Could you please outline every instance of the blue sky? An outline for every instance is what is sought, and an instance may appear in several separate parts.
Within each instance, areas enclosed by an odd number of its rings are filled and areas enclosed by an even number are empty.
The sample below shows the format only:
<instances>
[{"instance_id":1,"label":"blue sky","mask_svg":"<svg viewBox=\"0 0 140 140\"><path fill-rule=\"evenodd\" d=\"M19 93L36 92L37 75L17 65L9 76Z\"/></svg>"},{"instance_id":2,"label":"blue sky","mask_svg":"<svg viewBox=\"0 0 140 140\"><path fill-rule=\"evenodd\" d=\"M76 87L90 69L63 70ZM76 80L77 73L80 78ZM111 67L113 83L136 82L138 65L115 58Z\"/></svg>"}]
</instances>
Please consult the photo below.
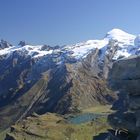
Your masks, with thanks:
<instances>
[{"instance_id":1,"label":"blue sky","mask_svg":"<svg viewBox=\"0 0 140 140\"><path fill-rule=\"evenodd\" d=\"M47 44L54 45L59 44L57 45L71 44L90 39L99 39L104 37L106 33L113 28L119 28L130 33L135 34L140 34L140 7L139 9L140 4L140 0L0 0L0 37L14 44L18 44L19 40L25 40L32 44Z\"/></svg>"}]
</instances>

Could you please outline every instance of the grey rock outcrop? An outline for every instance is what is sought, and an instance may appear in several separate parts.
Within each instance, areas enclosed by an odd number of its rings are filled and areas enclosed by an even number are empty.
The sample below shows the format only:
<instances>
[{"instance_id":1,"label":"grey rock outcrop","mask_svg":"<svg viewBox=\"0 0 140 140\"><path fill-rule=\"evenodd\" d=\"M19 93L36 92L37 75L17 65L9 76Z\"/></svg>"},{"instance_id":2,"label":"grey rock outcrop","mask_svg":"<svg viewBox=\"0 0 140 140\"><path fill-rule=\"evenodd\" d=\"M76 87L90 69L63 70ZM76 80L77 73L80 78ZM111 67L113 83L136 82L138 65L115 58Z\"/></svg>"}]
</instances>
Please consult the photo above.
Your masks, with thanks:
<instances>
[{"instance_id":1,"label":"grey rock outcrop","mask_svg":"<svg viewBox=\"0 0 140 140\"><path fill-rule=\"evenodd\" d=\"M25 41L20 41L18 45L20 46L24 46L27 45Z\"/></svg>"},{"instance_id":2,"label":"grey rock outcrop","mask_svg":"<svg viewBox=\"0 0 140 140\"><path fill-rule=\"evenodd\" d=\"M125 102L127 107L127 110L123 111L118 111L114 114L110 115L108 118L110 123L113 127L115 129L122 129L126 130L130 133L138 136L137 140L138 138L139 140L140 130L140 57L137 56L126 59L123 59L114 63L112 70L110 71L109 78L109 83L111 87L115 90L119 90L120 92L120 94L126 94Z\"/></svg>"},{"instance_id":3,"label":"grey rock outcrop","mask_svg":"<svg viewBox=\"0 0 140 140\"><path fill-rule=\"evenodd\" d=\"M0 42L0 51L2 49L11 47L12 45L7 42L8 41L2 40Z\"/></svg>"}]
</instances>

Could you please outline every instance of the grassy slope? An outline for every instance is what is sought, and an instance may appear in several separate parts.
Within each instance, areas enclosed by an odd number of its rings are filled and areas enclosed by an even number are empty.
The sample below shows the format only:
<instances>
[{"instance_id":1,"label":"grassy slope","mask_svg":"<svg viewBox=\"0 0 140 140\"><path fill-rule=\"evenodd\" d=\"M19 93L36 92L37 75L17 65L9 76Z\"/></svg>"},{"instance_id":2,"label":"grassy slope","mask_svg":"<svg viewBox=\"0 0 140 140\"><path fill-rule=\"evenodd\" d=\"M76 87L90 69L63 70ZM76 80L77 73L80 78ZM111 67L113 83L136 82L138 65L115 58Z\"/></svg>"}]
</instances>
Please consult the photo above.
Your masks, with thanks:
<instances>
[{"instance_id":1,"label":"grassy slope","mask_svg":"<svg viewBox=\"0 0 140 140\"><path fill-rule=\"evenodd\" d=\"M25 120L20 123L19 123L14 126L13 127L14 131L13 133L9 133L10 136L12 136L18 140L23 140L24 137L26 139L24 140L28 140L28 139L32 140L36 139L37 140L93 140L93 137L98 135L100 133L106 132L110 127L107 123L107 116L105 117L100 118L95 121L87 122L89 123L75 124L69 124L63 117L56 114L48 113L50 114L32 117L29 117ZM101 106L94 108L90 108L86 110L82 111L85 112L104 113L106 113L110 112L110 106Z\"/></svg>"},{"instance_id":2,"label":"grassy slope","mask_svg":"<svg viewBox=\"0 0 140 140\"><path fill-rule=\"evenodd\" d=\"M81 112L86 113L95 113L104 114L108 114L109 112L109 114L113 112L113 110L111 110L112 105L99 105L97 106L85 109Z\"/></svg>"},{"instance_id":3,"label":"grassy slope","mask_svg":"<svg viewBox=\"0 0 140 140\"><path fill-rule=\"evenodd\" d=\"M0 140L4 140L4 139L6 135L7 132L8 134L9 130L10 129L6 129L5 131L0 132Z\"/></svg>"}]
</instances>

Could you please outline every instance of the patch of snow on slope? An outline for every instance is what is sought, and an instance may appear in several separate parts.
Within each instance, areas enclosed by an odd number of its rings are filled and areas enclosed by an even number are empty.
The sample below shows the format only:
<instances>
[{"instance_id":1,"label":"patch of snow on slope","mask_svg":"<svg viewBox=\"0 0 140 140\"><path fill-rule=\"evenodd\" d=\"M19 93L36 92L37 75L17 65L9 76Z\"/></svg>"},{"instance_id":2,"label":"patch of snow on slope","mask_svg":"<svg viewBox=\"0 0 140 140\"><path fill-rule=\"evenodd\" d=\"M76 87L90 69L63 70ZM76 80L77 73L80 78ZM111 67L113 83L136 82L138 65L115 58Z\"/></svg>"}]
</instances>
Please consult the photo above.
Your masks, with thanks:
<instances>
[{"instance_id":1,"label":"patch of snow on slope","mask_svg":"<svg viewBox=\"0 0 140 140\"><path fill-rule=\"evenodd\" d=\"M48 54L50 54L54 51L52 50L47 51L45 50L41 50L42 45L35 46L27 45L25 46L24 46L20 49L27 50L28 50L28 55L30 55L34 57L35 58L44 56ZM35 55L34 56L34 54L35 54Z\"/></svg>"},{"instance_id":2,"label":"patch of snow on slope","mask_svg":"<svg viewBox=\"0 0 140 140\"><path fill-rule=\"evenodd\" d=\"M10 53L10 49L14 48L12 47L8 47L10 48L5 48L1 50L0 51L0 55L5 55L9 53Z\"/></svg>"},{"instance_id":3,"label":"patch of snow on slope","mask_svg":"<svg viewBox=\"0 0 140 140\"><path fill-rule=\"evenodd\" d=\"M26 53L34 58L39 57L41 57L45 55L50 54L54 51L52 50L47 51L45 50L41 50L42 45L33 46L31 45L26 45L22 47L15 47L15 46L7 48L0 50L0 55L5 55L11 53L15 51L17 51L28 52Z\"/></svg>"},{"instance_id":4,"label":"patch of snow on slope","mask_svg":"<svg viewBox=\"0 0 140 140\"><path fill-rule=\"evenodd\" d=\"M67 48L73 52L72 56L77 58L77 59L86 57L88 53L89 54L91 51L92 50L93 50L97 48L99 49L105 46L106 44L107 46L108 41L106 40L90 40L88 41L83 43L79 43L75 45L71 46L66 46L66 48Z\"/></svg>"}]
</instances>

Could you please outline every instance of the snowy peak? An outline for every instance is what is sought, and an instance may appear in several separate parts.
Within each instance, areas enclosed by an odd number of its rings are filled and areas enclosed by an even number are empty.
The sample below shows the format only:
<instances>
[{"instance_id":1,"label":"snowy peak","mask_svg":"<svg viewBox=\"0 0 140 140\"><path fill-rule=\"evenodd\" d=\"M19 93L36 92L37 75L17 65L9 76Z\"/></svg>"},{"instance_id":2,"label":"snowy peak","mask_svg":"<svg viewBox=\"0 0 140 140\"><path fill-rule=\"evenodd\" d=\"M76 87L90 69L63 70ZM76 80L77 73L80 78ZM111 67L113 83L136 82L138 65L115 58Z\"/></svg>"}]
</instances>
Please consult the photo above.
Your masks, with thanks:
<instances>
[{"instance_id":1,"label":"snowy peak","mask_svg":"<svg viewBox=\"0 0 140 140\"><path fill-rule=\"evenodd\" d=\"M123 37L128 38L134 38L135 36L131 34L129 34L126 32L122 30L118 29L113 29L107 33L106 36L106 37L111 38Z\"/></svg>"},{"instance_id":2,"label":"snowy peak","mask_svg":"<svg viewBox=\"0 0 140 140\"><path fill-rule=\"evenodd\" d=\"M111 39L117 40L119 42L123 42L127 44L131 43L132 44L136 36L131 34L129 34L126 32L122 30L118 29L113 29L106 34L106 38Z\"/></svg>"},{"instance_id":3,"label":"snowy peak","mask_svg":"<svg viewBox=\"0 0 140 140\"><path fill-rule=\"evenodd\" d=\"M111 30L106 34L111 35L118 35L116 36L125 35L130 35L128 33L120 29L115 28Z\"/></svg>"}]
</instances>

